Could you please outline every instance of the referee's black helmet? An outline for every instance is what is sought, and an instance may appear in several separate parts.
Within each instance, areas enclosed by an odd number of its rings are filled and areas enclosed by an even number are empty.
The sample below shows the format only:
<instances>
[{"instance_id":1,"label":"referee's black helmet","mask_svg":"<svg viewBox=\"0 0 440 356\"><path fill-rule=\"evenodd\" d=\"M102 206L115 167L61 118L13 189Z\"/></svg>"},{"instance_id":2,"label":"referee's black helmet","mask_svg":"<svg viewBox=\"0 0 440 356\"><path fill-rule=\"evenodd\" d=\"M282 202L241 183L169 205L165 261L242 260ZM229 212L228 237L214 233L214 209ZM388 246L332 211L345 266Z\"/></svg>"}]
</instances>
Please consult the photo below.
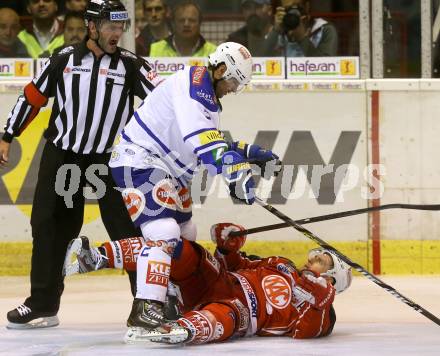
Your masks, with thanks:
<instances>
[{"instance_id":1,"label":"referee's black helmet","mask_svg":"<svg viewBox=\"0 0 440 356\"><path fill-rule=\"evenodd\" d=\"M127 11L123 3L119 0L89 0L85 13L85 20L98 22L104 20L120 22L124 22L124 31L127 31L129 29L131 22Z\"/></svg>"}]
</instances>

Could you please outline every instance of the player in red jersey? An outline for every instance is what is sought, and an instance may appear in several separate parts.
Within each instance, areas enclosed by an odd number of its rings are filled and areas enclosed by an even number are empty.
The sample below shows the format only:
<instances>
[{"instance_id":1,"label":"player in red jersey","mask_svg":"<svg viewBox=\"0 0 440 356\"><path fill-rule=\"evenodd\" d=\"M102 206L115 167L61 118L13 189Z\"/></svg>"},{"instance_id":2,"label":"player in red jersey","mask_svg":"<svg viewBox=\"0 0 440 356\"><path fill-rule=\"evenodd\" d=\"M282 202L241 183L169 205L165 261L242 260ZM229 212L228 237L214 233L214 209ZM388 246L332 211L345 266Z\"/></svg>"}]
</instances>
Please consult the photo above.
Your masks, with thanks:
<instances>
[{"instance_id":1,"label":"player in red jersey","mask_svg":"<svg viewBox=\"0 0 440 356\"><path fill-rule=\"evenodd\" d=\"M228 237L229 232L244 230L241 226L229 223L215 224L211 229L211 236L217 247L214 256L198 244L184 239L180 249L173 258L170 279L179 288L183 303L182 314L177 320L168 322L153 328L130 327L125 338L126 342L132 342L148 340L169 343L187 343L198 344L223 341L233 337L239 337L255 335L264 336L284 335L294 338L309 338L327 336L332 332L336 319L335 312L332 305L335 295L347 289L351 283L351 268L329 251L321 249L314 249L309 252L307 263L301 268L296 267L292 261L282 257L273 257L249 260L240 250L246 241L246 236ZM162 271L160 265L136 266L137 255L148 252L152 245L158 245L159 241L146 241L141 238L133 238L105 243L98 248L90 248L87 238L81 237L73 241L66 258L66 274L81 273L103 268L148 269L147 276L150 282L161 283L166 271ZM141 303L134 303L132 312L129 318L138 317L141 313L135 308L142 308ZM71 263L72 252L78 254L75 263Z\"/></svg>"}]
</instances>

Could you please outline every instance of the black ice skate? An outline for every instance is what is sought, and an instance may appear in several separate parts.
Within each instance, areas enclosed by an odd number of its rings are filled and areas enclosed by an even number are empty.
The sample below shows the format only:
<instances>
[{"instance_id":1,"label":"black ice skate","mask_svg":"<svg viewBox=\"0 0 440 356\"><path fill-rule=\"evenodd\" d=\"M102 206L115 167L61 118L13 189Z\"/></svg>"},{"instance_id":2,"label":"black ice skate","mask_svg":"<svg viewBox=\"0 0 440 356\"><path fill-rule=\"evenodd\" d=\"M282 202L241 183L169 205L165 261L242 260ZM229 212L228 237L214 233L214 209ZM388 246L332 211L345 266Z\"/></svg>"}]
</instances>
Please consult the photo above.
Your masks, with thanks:
<instances>
[{"instance_id":1,"label":"black ice skate","mask_svg":"<svg viewBox=\"0 0 440 356\"><path fill-rule=\"evenodd\" d=\"M66 276L72 275L78 273L85 273L105 268L107 265L108 258L100 253L99 249L95 247L91 247L88 238L84 236L81 236L71 241L68 246L63 269L63 274Z\"/></svg>"},{"instance_id":2,"label":"black ice skate","mask_svg":"<svg viewBox=\"0 0 440 356\"><path fill-rule=\"evenodd\" d=\"M6 327L9 329L27 329L40 328L53 327L59 325L59 320L56 312L44 312L34 311L29 307L24 304L17 306L17 309L12 310L7 313L7 318L9 322Z\"/></svg>"},{"instance_id":3,"label":"black ice skate","mask_svg":"<svg viewBox=\"0 0 440 356\"><path fill-rule=\"evenodd\" d=\"M126 343L129 343L148 340L143 337L151 334L159 336L162 325L166 324L167 321L164 315L162 303L148 300L139 299L135 298L133 302L132 310L127 321L127 325L129 328L124 339Z\"/></svg>"}]
</instances>

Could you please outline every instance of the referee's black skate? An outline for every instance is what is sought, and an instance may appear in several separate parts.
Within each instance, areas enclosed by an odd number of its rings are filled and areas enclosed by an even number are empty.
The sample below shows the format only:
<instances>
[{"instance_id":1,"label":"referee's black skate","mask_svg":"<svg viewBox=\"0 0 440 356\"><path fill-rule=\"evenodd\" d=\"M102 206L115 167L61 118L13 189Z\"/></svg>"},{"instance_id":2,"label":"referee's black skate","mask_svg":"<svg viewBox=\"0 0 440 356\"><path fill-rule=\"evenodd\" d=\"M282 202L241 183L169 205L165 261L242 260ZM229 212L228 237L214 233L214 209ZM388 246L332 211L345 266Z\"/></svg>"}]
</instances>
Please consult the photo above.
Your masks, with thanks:
<instances>
[{"instance_id":1,"label":"referee's black skate","mask_svg":"<svg viewBox=\"0 0 440 356\"><path fill-rule=\"evenodd\" d=\"M167 321L164 315L163 305L161 303L154 301L135 298L133 303L131 312L127 321L127 325L129 328L124 339L126 343L130 343L142 341L145 341L144 336L153 333L159 335L161 325L164 325ZM154 330L159 329L158 332Z\"/></svg>"},{"instance_id":2,"label":"referee's black skate","mask_svg":"<svg viewBox=\"0 0 440 356\"><path fill-rule=\"evenodd\" d=\"M46 312L34 311L23 303L16 308L12 310L7 313L7 318L9 322L6 326L9 329L17 329L21 330L26 329L42 328L53 327L59 325L59 320L56 312Z\"/></svg>"},{"instance_id":3,"label":"referee's black skate","mask_svg":"<svg viewBox=\"0 0 440 356\"><path fill-rule=\"evenodd\" d=\"M107 267L108 258L106 256L102 255L98 248L90 246L89 238L82 236L71 241L68 246L63 267L63 275L67 276L79 273L85 273L102 269Z\"/></svg>"}]
</instances>

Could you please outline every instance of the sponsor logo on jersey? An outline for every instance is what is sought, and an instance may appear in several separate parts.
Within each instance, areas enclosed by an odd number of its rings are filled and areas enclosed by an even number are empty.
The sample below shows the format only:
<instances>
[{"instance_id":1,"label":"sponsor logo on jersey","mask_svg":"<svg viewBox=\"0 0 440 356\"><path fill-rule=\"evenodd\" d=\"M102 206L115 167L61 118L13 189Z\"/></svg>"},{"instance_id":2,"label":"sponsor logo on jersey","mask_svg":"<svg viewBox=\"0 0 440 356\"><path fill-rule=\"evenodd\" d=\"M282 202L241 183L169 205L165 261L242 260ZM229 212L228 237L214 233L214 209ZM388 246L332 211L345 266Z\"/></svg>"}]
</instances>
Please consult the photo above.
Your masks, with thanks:
<instances>
[{"instance_id":1,"label":"sponsor logo on jersey","mask_svg":"<svg viewBox=\"0 0 440 356\"><path fill-rule=\"evenodd\" d=\"M143 211L145 207L146 203L144 194L140 190L133 188L125 188L122 192L123 199L132 221L135 221L140 215Z\"/></svg>"},{"instance_id":2,"label":"sponsor logo on jersey","mask_svg":"<svg viewBox=\"0 0 440 356\"><path fill-rule=\"evenodd\" d=\"M291 277L291 273L294 273L295 271L294 267L293 266L289 264L288 264L281 263L277 264L277 270Z\"/></svg>"},{"instance_id":3,"label":"sponsor logo on jersey","mask_svg":"<svg viewBox=\"0 0 440 356\"><path fill-rule=\"evenodd\" d=\"M210 131L205 131L201 133L198 135L200 142L201 145L205 145L210 143L220 141L224 141L222 134L217 130L208 130Z\"/></svg>"},{"instance_id":4,"label":"sponsor logo on jersey","mask_svg":"<svg viewBox=\"0 0 440 356\"><path fill-rule=\"evenodd\" d=\"M213 336L213 331L212 326L210 321L206 315L201 313L197 311L193 311L189 317L183 319L183 320L190 330L194 330L192 342L194 344L202 344L208 342Z\"/></svg>"},{"instance_id":5,"label":"sponsor logo on jersey","mask_svg":"<svg viewBox=\"0 0 440 356\"><path fill-rule=\"evenodd\" d=\"M176 210L179 199L177 193L176 189L173 183L168 179L161 180L154 186L152 194L153 200L159 205L169 209Z\"/></svg>"},{"instance_id":6,"label":"sponsor logo on jersey","mask_svg":"<svg viewBox=\"0 0 440 356\"><path fill-rule=\"evenodd\" d=\"M204 100L210 104L210 105L214 105L216 104L214 99L213 96L202 89L201 89L197 91L196 90L196 95L203 100Z\"/></svg>"},{"instance_id":7,"label":"sponsor logo on jersey","mask_svg":"<svg viewBox=\"0 0 440 356\"><path fill-rule=\"evenodd\" d=\"M291 300L292 294L290 286L286 280L282 277L278 275L270 275L263 278L261 284L267 300L274 308L279 309L283 309L289 305Z\"/></svg>"},{"instance_id":8,"label":"sponsor logo on jersey","mask_svg":"<svg viewBox=\"0 0 440 356\"><path fill-rule=\"evenodd\" d=\"M125 74L114 72L108 71L107 74L107 76L112 76L121 78L125 78Z\"/></svg>"},{"instance_id":9,"label":"sponsor logo on jersey","mask_svg":"<svg viewBox=\"0 0 440 356\"><path fill-rule=\"evenodd\" d=\"M201 85L203 77L206 71L206 67L198 67L193 71L192 78L192 83L195 85Z\"/></svg>"},{"instance_id":10,"label":"sponsor logo on jersey","mask_svg":"<svg viewBox=\"0 0 440 356\"><path fill-rule=\"evenodd\" d=\"M130 264L136 264L137 258L139 254L142 247L142 243L139 237L131 237L133 238L123 239L119 240L119 243L123 252L122 255L123 255L124 265L126 266Z\"/></svg>"},{"instance_id":11,"label":"sponsor logo on jersey","mask_svg":"<svg viewBox=\"0 0 440 356\"><path fill-rule=\"evenodd\" d=\"M238 278L243 289L246 295L247 300L249 305L250 305L251 317L256 318L258 314L257 311L258 306L257 299L252 287L249 283L246 278L239 274L235 273L233 274Z\"/></svg>"},{"instance_id":12,"label":"sponsor logo on jersey","mask_svg":"<svg viewBox=\"0 0 440 356\"><path fill-rule=\"evenodd\" d=\"M149 261L148 266L146 280L146 284L154 284L159 285L164 287L168 287L169 278L170 272L170 264L162 262L151 260L153 261Z\"/></svg>"},{"instance_id":13,"label":"sponsor logo on jersey","mask_svg":"<svg viewBox=\"0 0 440 356\"><path fill-rule=\"evenodd\" d=\"M111 160L109 161L114 162L115 162L119 160L120 156L120 155L117 151L113 151L111 154Z\"/></svg>"},{"instance_id":14,"label":"sponsor logo on jersey","mask_svg":"<svg viewBox=\"0 0 440 356\"><path fill-rule=\"evenodd\" d=\"M100 76L101 75L108 76L112 76L116 77L125 78L125 74L109 71L109 70L105 68L101 68L99 71Z\"/></svg>"},{"instance_id":15,"label":"sponsor logo on jersey","mask_svg":"<svg viewBox=\"0 0 440 356\"><path fill-rule=\"evenodd\" d=\"M75 67L65 67L64 71L62 72L66 73L79 72L79 73L84 72L82 73L87 73L91 72L91 69L87 68Z\"/></svg>"}]
</instances>

